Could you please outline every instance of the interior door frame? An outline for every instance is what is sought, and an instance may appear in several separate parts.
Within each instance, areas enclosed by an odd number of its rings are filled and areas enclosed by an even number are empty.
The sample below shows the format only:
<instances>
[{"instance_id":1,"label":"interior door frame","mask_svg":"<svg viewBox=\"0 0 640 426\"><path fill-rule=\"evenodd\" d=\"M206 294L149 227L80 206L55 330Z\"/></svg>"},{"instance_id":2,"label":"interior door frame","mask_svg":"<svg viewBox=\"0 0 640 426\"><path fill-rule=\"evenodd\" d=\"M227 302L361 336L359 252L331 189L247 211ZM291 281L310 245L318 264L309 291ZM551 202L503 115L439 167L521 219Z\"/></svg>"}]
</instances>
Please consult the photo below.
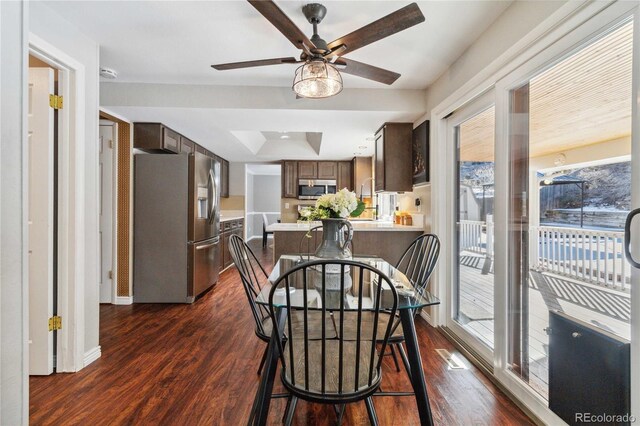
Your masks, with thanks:
<instances>
[{"instance_id":1,"label":"interior door frame","mask_svg":"<svg viewBox=\"0 0 640 426\"><path fill-rule=\"evenodd\" d=\"M84 199L84 153L85 115L84 100L85 68L81 63L34 34L30 32L28 39L29 53L58 70L58 94L64 98L64 108L59 111L58 120L58 226L58 271L57 314L63 318L62 329L57 331L56 372L74 372L84 368L84 281ZM28 186L23 184L23 194L28 194ZM26 251L23 255L23 263L28 264ZM25 312L25 323L29 321L28 312ZM23 220L27 220L26 211Z\"/></svg>"},{"instance_id":2,"label":"interior door frame","mask_svg":"<svg viewBox=\"0 0 640 426\"><path fill-rule=\"evenodd\" d=\"M496 192L495 209L496 227L496 234L494 239L496 260L494 266L496 282L504 286L496 293L500 296L502 333L495 339L500 341L500 350L495 361L495 376L528 407L545 422L551 423L562 422L548 407L546 400L530 388L509 367L509 344L510 338L508 334L509 286L509 234L508 223L509 219L510 175L510 138L511 124L509 119L511 92L525 84L532 78L580 50L586 45L635 17L634 30L636 34L640 25L638 18L639 6L617 2L590 16L583 22L559 37L540 53L496 82ZM640 386L632 391L632 412L638 411L640 400ZM632 144L637 153L639 140L638 131L632 130ZM640 355L637 340L632 345L632 359L638 359ZM632 310L640 313L640 300L632 301ZM633 82L637 85L638 76L637 61L635 61ZM632 323L631 336L639 334L637 324ZM636 274L632 287L638 288L640 274ZM634 205L640 201L638 194L640 188L634 188L633 192L636 196ZM638 39L637 34L634 39L634 55L637 55ZM632 377L639 377L640 372L632 370ZM634 167L637 167L639 159L634 157Z\"/></svg>"},{"instance_id":3,"label":"interior door frame","mask_svg":"<svg viewBox=\"0 0 640 426\"><path fill-rule=\"evenodd\" d=\"M445 239L451 243L446 246L445 266L446 280L453 284L446 289L444 295L445 299L444 308L445 316L442 325L448 328L466 344L488 364L493 365L493 350L480 341L477 337L462 326L453 318L457 310L457 295L454 283L458 282L457 270L458 246L458 241L456 233L457 225L458 195L448 197L447 208L452 214L448 215ZM471 100L451 114L446 120L447 130L446 148L447 164L453 165L444 176L447 188L450 188L450 194L458 194L457 162L458 158L458 144L456 128L461 124L495 105L495 88L490 88L483 93ZM495 320L494 322L494 340L495 338Z\"/></svg>"},{"instance_id":4,"label":"interior door frame","mask_svg":"<svg viewBox=\"0 0 640 426\"><path fill-rule=\"evenodd\" d=\"M111 247L112 257L111 267L112 275L111 282L112 280L111 299L110 304L118 304L118 280L117 244L118 208L118 151L119 147L118 138L119 122L104 118L100 118L98 122L99 127L107 125L112 127L113 131L112 148L111 152L112 158L111 182L112 186L111 206L107 206L111 209L112 221L111 239L112 243ZM102 245L101 247L100 261L102 264Z\"/></svg>"}]
</instances>

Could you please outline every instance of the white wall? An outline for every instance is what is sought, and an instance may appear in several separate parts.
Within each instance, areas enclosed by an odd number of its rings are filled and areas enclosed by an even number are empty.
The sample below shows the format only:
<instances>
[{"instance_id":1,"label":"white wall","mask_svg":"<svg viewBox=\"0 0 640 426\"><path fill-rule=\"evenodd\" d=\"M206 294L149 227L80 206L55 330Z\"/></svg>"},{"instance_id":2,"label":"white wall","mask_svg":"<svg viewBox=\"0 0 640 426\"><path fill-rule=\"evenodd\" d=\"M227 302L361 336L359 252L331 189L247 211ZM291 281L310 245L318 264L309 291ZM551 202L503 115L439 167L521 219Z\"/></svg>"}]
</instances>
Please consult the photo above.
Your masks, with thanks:
<instances>
[{"instance_id":1,"label":"white wall","mask_svg":"<svg viewBox=\"0 0 640 426\"><path fill-rule=\"evenodd\" d=\"M430 117L431 110L495 60L504 55L507 50L517 43L543 21L565 4L566 0L550 1L523 1L514 1L463 54L428 88L426 95L427 102L426 115L416 122L418 123Z\"/></svg>"},{"instance_id":2,"label":"white wall","mask_svg":"<svg viewBox=\"0 0 640 426\"><path fill-rule=\"evenodd\" d=\"M267 215L270 223L280 217L281 185L281 179L280 175L257 175L247 174L247 183L251 182L250 186L251 188L251 196L249 199L249 190L247 196L247 214L249 225L247 232L247 238L254 236L262 236L263 212L273 212Z\"/></svg>"},{"instance_id":3,"label":"white wall","mask_svg":"<svg viewBox=\"0 0 640 426\"><path fill-rule=\"evenodd\" d=\"M23 221L24 151L26 144L26 69L27 65L26 46L26 28L28 17L27 5L20 2L0 2L0 203L0 425L28 424L28 385L27 374L28 362L26 345L28 332L25 321L27 308L26 282L27 278L23 257L26 245L25 225Z\"/></svg>"},{"instance_id":4,"label":"white wall","mask_svg":"<svg viewBox=\"0 0 640 426\"><path fill-rule=\"evenodd\" d=\"M229 196L245 196L245 163L239 162L229 162Z\"/></svg>"},{"instance_id":5,"label":"white wall","mask_svg":"<svg viewBox=\"0 0 640 426\"><path fill-rule=\"evenodd\" d=\"M98 200L100 189L98 185L98 126L99 104L99 45L85 36L61 16L57 14L43 2L29 2L30 23L28 31L65 53L84 66L85 78L84 86L85 102L84 109L86 116L84 132L78 139L84 149L84 175L80 178L85 188L78 188L82 193L77 195L77 200L81 200L84 214L84 247L78 254L78 261L84 265L84 353L94 350L99 346L99 237Z\"/></svg>"}]
</instances>

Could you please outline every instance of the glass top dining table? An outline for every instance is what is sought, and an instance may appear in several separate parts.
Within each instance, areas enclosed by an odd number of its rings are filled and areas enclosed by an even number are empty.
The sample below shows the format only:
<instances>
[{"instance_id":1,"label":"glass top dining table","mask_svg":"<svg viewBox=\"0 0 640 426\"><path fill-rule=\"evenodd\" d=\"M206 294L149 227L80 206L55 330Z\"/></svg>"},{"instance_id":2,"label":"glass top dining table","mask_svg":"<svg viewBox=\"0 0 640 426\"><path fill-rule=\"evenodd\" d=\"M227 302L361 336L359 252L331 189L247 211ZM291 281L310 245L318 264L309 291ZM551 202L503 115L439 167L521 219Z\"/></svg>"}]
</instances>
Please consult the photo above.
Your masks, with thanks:
<instances>
[{"instance_id":1,"label":"glass top dining table","mask_svg":"<svg viewBox=\"0 0 640 426\"><path fill-rule=\"evenodd\" d=\"M354 256L352 260L356 262L364 263L377 269L388 277L398 294L397 310L414 309L440 304L440 300L425 290L419 291L404 274L382 258L374 257L362 257ZM289 299L292 307L303 307L304 288L306 284L307 307L322 309L320 295L317 289L322 287L321 283L324 276L327 292L331 292L331 276L335 282L335 291L340 291L339 278L343 271L339 270L323 270L311 268L306 269L306 278L302 269L289 276L288 284L290 295ZM372 307L375 302L374 298L377 293L378 275L368 269L347 266L344 270L344 289L346 300L345 307L356 307L359 291L363 291L363 303L369 303ZM258 304L269 305L269 295L272 287L283 274L305 262L321 259L297 255L283 255L277 261L268 279L270 285L265 285L255 299ZM273 303L274 307L284 307L286 303L286 294L285 283L281 282L274 294ZM382 287L380 308L385 309L390 308L394 302L386 281ZM326 297L325 304L330 302L332 297ZM324 306L330 309L332 306Z\"/></svg>"},{"instance_id":2,"label":"glass top dining table","mask_svg":"<svg viewBox=\"0 0 640 426\"><path fill-rule=\"evenodd\" d=\"M273 303L280 321L287 306L287 292L292 307L322 308L321 302L327 310L341 306L343 300L347 302L345 308L362 293L363 304L366 299L374 307L376 294L380 294L380 309L390 308L394 301L388 282L378 279L378 274L356 265L326 265L324 270L311 266L288 275L287 282L279 279L289 271L307 262L320 259L297 255L283 255L277 261L265 285L255 299L258 304L269 305L269 297L274 284L278 284L278 289L274 291ZM378 270L388 277L398 294L398 315L401 321L406 349L405 365L407 369L417 407L421 425L434 426L426 385L414 319L417 308L440 304L439 300L426 290L420 292L403 273L381 258L353 256L353 261L363 263ZM282 338L274 327L265 356L265 363L248 424L266 426L277 366L278 352L276 341ZM325 294L323 298L317 288L322 288L323 276L325 281ZM379 281L384 281L381 292L377 291ZM335 289L331 295L333 283ZM306 276L301 275L306 270Z\"/></svg>"}]
</instances>

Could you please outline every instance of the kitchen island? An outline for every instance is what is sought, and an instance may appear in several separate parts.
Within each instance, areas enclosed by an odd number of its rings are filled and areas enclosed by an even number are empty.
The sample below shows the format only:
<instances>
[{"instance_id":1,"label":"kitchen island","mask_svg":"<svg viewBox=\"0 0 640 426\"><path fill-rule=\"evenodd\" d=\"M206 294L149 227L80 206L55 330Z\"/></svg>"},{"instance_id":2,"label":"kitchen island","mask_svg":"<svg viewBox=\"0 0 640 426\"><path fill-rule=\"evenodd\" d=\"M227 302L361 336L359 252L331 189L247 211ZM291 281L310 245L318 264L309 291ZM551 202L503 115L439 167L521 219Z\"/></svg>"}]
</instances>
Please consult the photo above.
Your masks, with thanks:
<instances>
[{"instance_id":1,"label":"kitchen island","mask_svg":"<svg viewBox=\"0 0 640 426\"><path fill-rule=\"evenodd\" d=\"M380 257L392 264L396 263L405 250L415 238L424 233L423 226L407 225L399 225L388 222L364 221L351 221L354 231L352 246L353 255L371 255ZM284 254L297 254L307 251L307 245L302 239L311 227L322 225L320 222L302 223L276 223L268 226L266 230L274 233L274 262ZM322 236L318 235L317 241L310 241L310 251L315 251L315 244L319 244Z\"/></svg>"}]
</instances>

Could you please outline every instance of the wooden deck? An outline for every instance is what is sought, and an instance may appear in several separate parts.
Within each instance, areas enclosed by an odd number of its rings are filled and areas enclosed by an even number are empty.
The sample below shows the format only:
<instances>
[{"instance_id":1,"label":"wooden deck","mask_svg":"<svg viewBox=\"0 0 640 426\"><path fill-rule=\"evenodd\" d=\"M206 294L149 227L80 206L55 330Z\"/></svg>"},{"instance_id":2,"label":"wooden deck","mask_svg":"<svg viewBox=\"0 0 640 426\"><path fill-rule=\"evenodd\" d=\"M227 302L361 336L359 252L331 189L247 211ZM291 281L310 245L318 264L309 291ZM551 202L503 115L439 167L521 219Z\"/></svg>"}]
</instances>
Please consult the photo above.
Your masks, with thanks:
<instances>
[{"instance_id":1,"label":"wooden deck","mask_svg":"<svg viewBox=\"0 0 640 426\"><path fill-rule=\"evenodd\" d=\"M559 310L581 320L626 338L630 339L630 300L629 293L597 286L548 272L530 271L529 290L529 353L530 385L547 398L548 368L548 337L545 330L548 326L548 311ZM494 277L491 261L486 259L484 255L464 252L461 258L460 277L460 322L488 346L493 347Z\"/></svg>"}]
</instances>

